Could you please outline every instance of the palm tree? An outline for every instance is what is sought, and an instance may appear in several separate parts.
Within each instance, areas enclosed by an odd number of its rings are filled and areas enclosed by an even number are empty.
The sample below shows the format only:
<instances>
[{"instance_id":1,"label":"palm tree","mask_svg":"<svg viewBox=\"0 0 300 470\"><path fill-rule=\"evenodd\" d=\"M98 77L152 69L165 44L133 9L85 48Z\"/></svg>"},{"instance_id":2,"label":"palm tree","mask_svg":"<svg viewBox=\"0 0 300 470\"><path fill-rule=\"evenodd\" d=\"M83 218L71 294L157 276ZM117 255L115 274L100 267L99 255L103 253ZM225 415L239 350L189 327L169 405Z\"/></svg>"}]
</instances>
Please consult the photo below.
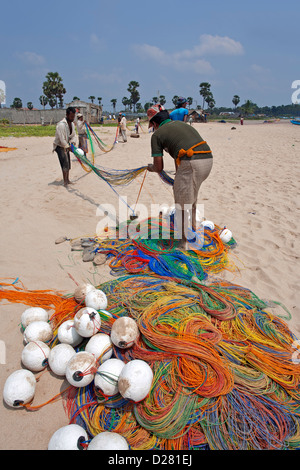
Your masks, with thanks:
<instances>
[{"instance_id":1,"label":"palm tree","mask_svg":"<svg viewBox=\"0 0 300 470\"><path fill-rule=\"evenodd\" d=\"M111 102L113 107L113 111L115 114L116 110L116 107L117 99L111 99Z\"/></svg>"},{"instance_id":2,"label":"palm tree","mask_svg":"<svg viewBox=\"0 0 300 470\"><path fill-rule=\"evenodd\" d=\"M240 97L238 95L234 95L233 99L232 100L233 104L235 105L235 109L236 109L238 104L239 104L240 100Z\"/></svg>"},{"instance_id":3,"label":"palm tree","mask_svg":"<svg viewBox=\"0 0 300 470\"><path fill-rule=\"evenodd\" d=\"M160 101L159 100L158 97L153 97L152 100L153 103L156 104Z\"/></svg>"},{"instance_id":4,"label":"palm tree","mask_svg":"<svg viewBox=\"0 0 300 470\"><path fill-rule=\"evenodd\" d=\"M159 102L162 106L166 103L166 99L164 95L160 95L159 98Z\"/></svg>"},{"instance_id":5,"label":"palm tree","mask_svg":"<svg viewBox=\"0 0 300 470\"><path fill-rule=\"evenodd\" d=\"M43 107L45 110L45 107L48 103L48 99L45 95L41 95L39 98L40 103Z\"/></svg>"},{"instance_id":6,"label":"palm tree","mask_svg":"<svg viewBox=\"0 0 300 470\"><path fill-rule=\"evenodd\" d=\"M87 98L90 99L93 104L95 99L95 98L96 97L92 95L89 97Z\"/></svg>"},{"instance_id":7,"label":"palm tree","mask_svg":"<svg viewBox=\"0 0 300 470\"><path fill-rule=\"evenodd\" d=\"M16 97L15 99L14 97L13 104L10 106L13 108L18 109L22 108L23 104L22 105L22 100L20 98Z\"/></svg>"},{"instance_id":8,"label":"palm tree","mask_svg":"<svg viewBox=\"0 0 300 470\"><path fill-rule=\"evenodd\" d=\"M27 104L27 108L30 110L34 109L33 108L33 103L32 102L28 102Z\"/></svg>"},{"instance_id":9,"label":"palm tree","mask_svg":"<svg viewBox=\"0 0 300 470\"><path fill-rule=\"evenodd\" d=\"M174 95L172 99L172 101L174 105L175 106L176 106L179 96L175 95Z\"/></svg>"},{"instance_id":10,"label":"palm tree","mask_svg":"<svg viewBox=\"0 0 300 470\"><path fill-rule=\"evenodd\" d=\"M140 97L139 91L136 89L140 86L138 82L136 81L132 81L130 82L129 82L127 90L130 93L131 97L130 95L131 104L133 105L134 111L135 113L135 107L137 102L139 101Z\"/></svg>"},{"instance_id":11,"label":"palm tree","mask_svg":"<svg viewBox=\"0 0 300 470\"><path fill-rule=\"evenodd\" d=\"M61 103L63 99L63 95L66 93L66 89L65 89L63 84L62 79L58 73L56 72L49 72L46 76L46 81L43 82L43 91L44 95L48 98L50 105L50 99L52 99L52 104L54 98L56 103L56 108L58 105L58 99L59 99Z\"/></svg>"},{"instance_id":12,"label":"palm tree","mask_svg":"<svg viewBox=\"0 0 300 470\"><path fill-rule=\"evenodd\" d=\"M53 97L49 99L48 102L52 110L55 106L56 106L57 102L56 98L54 97Z\"/></svg>"},{"instance_id":13,"label":"palm tree","mask_svg":"<svg viewBox=\"0 0 300 470\"><path fill-rule=\"evenodd\" d=\"M80 98L76 96L74 96L73 99L73 101L80 100Z\"/></svg>"},{"instance_id":14,"label":"palm tree","mask_svg":"<svg viewBox=\"0 0 300 470\"><path fill-rule=\"evenodd\" d=\"M128 104L128 98L124 96L122 99L122 103L126 111L126 108Z\"/></svg>"},{"instance_id":15,"label":"palm tree","mask_svg":"<svg viewBox=\"0 0 300 470\"><path fill-rule=\"evenodd\" d=\"M102 106L102 97L98 97L97 99L98 99L99 106Z\"/></svg>"},{"instance_id":16,"label":"palm tree","mask_svg":"<svg viewBox=\"0 0 300 470\"><path fill-rule=\"evenodd\" d=\"M187 100L189 108L189 110L193 102L193 98L191 97L187 97Z\"/></svg>"},{"instance_id":17,"label":"palm tree","mask_svg":"<svg viewBox=\"0 0 300 470\"><path fill-rule=\"evenodd\" d=\"M209 95L211 92L210 90L211 84L207 82L203 82L199 84L200 88L200 94L203 98L203 108L204 110L204 105L206 101L206 99Z\"/></svg>"},{"instance_id":18,"label":"palm tree","mask_svg":"<svg viewBox=\"0 0 300 470\"><path fill-rule=\"evenodd\" d=\"M256 106L251 100L247 100L242 107L243 111L244 114L246 115L253 114L255 106Z\"/></svg>"}]
</instances>

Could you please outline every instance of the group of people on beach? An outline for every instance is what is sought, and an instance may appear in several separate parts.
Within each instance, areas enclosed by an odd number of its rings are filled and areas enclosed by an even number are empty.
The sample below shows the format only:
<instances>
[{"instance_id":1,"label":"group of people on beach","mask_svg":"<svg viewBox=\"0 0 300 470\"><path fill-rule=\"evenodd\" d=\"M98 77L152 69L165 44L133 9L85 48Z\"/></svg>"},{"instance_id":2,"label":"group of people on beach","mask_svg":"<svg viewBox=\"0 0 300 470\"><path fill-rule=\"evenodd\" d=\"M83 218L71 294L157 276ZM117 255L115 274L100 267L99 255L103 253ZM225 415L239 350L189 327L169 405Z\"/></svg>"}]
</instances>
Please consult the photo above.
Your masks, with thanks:
<instances>
[{"instance_id":1,"label":"group of people on beach","mask_svg":"<svg viewBox=\"0 0 300 470\"><path fill-rule=\"evenodd\" d=\"M175 166L175 176L173 188L174 199L176 210L176 216L181 225L181 237L179 241L179 248L185 250L188 246L188 241L186 235L186 229L187 211L190 211L192 230L196 233L196 208L198 195L201 184L206 180L212 170L213 157L209 145L202 138L196 129L187 123L188 112L186 108L187 102L185 98L179 97L175 109L170 113L160 104L153 105L146 111L149 123L149 129L154 129L151 138L151 149L152 163L148 164L147 168L149 172L161 173L164 167L164 150L173 158ZM76 133L74 121L76 116L76 109L70 106L66 112L66 117L57 124L55 137L52 150L57 153L63 174L63 182L66 187L70 184L69 173L71 167L70 158L71 145L76 145ZM77 129L79 141L78 145L86 154L88 150L86 128L82 114L77 113ZM126 131L126 118L124 113L120 113L118 123L123 142L127 142Z\"/></svg>"}]
</instances>

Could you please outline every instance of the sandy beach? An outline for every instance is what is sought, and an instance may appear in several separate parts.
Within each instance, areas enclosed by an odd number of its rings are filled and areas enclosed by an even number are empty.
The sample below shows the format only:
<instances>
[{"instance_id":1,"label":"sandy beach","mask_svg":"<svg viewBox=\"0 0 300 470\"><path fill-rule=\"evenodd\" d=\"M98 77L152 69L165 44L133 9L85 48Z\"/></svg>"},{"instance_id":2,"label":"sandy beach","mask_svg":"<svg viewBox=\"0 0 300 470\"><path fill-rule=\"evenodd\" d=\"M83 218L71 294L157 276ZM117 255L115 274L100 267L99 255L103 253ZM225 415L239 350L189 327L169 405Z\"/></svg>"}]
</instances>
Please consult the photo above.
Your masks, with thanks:
<instances>
[{"instance_id":1,"label":"sandy beach","mask_svg":"<svg viewBox=\"0 0 300 470\"><path fill-rule=\"evenodd\" d=\"M201 188L198 202L204 204L204 216L221 227L225 226L231 230L237 243L230 256L238 269L234 272L223 272L220 276L250 289L260 298L280 302L290 311L292 318L289 323L290 328L300 339L299 280L299 180L300 128L287 121L269 123L245 121L244 125L218 122L193 124L212 149L214 160L212 172ZM1 205L0 258L2 278L20 279L28 289L51 289L71 294L76 286L72 277L78 282L88 280L96 285L112 278L108 264L96 267L91 263L83 263L81 252L71 251L69 243L55 244L57 237L66 236L71 239L84 236L94 236L100 219L96 212L98 207L106 203L118 206L118 197L107 184L92 173L86 173L74 157L70 174L72 185L67 189L63 186L61 172L57 156L52 150L53 137L10 138L0 138L0 146L17 147L14 151L0 154L1 167L0 186ZM33 413L22 409L12 410L2 403L0 415L3 430L0 439L0 449L46 449L51 436L59 427L69 423L60 400ZM0 309L1 341L5 343L6 363L0 365L0 381L2 390L6 378L15 370L21 368L21 353L24 346L20 324L21 314L26 306L1 302ZM116 169L135 168L150 163L150 135L145 124L139 139L131 138L128 130L128 143L119 142L111 152L103 153L96 148L95 165ZM141 204L173 204L172 188L164 185L156 174L148 172L139 199ZM66 388L67 382L46 371L38 383L34 404L42 403ZM127 186L117 188L119 194L127 198L130 205L135 205L143 175ZM97 133L109 147L114 142L115 128L97 128ZM165 154L165 170L174 171L172 158ZM281 306L277 306L271 310L283 314Z\"/></svg>"}]
</instances>

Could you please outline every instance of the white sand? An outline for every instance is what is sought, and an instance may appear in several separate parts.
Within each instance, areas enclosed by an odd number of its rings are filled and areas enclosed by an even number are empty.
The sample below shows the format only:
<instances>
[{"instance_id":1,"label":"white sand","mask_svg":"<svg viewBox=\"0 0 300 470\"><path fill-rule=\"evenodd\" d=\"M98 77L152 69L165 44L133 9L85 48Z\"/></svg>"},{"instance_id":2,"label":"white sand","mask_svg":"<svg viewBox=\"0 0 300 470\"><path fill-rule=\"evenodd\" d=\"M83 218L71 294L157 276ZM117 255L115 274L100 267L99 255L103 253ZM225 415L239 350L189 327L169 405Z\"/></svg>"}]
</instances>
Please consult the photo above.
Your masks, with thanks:
<instances>
[{"instance_id":1,"label":"white sand","mask_svg":"<svg viewBox=\"0 0 300 470\"><path fill-rule=\"evenodd\" d=\"M231 230L238 245L232 252L232 259L240 268L239 272L222 274L228 279L250 289L261 298L282 302L293 315L289 325L296 335L300 337L299 282L299 174L300 128L287 122L269 124L260 122L251 124L246 121L244 126L221 123L195 124L201 135L211 146L214 157L213 171L200 189L199 202L205 204L205 217ZM96 215L97 206L108 202L118 207L117 195L93 173L87 174L74 158L72 162L71 179L75 184L69 189L63 188L58 158L52 151L53 138L0 138L0 145L18 148L14 152L0 153L1 169L0 177L1 215L0 251L1 277L18 278L30 289L52 289L67 293L74 292L75 285L68 273L78 282L88 279L96 285L111 278L107 264L96 268L90 263L83 263L81 252L71 252L69 242L55 246L55 239L63 235L73 238L95 234L100 217ZM52 433L61 426L69 423L60 401L33 412L10 409L3 404L0 414L1 424L0 449L46 449ZM6 364L0 364L1 388L9 374L21 367L20 357L23 346L19 317L26 307L21 304L9 304L2 302L0 306L1 330L0 340L6 345ZM129 137L127 144L119 143L111 153L96 152L96 164L109 168L137 168L150 162L150 133L144 132L138 140ZM139 201L149 207L151 203L173 203L172 189L163 185L156 174L148 172ZM43 403L65 388L68 383L45 372L38 383L34 404ZM127 196L129 205L134 206L142 180L141 176L129 186L117 189L122 196ZM105 129L97 131L103 141L111 145L114 139L115 128ZM165 154L165 169L174 170L173 160ZM272 312L283 313L282 308L276 307Z\"/></svg>"}]
</instances>

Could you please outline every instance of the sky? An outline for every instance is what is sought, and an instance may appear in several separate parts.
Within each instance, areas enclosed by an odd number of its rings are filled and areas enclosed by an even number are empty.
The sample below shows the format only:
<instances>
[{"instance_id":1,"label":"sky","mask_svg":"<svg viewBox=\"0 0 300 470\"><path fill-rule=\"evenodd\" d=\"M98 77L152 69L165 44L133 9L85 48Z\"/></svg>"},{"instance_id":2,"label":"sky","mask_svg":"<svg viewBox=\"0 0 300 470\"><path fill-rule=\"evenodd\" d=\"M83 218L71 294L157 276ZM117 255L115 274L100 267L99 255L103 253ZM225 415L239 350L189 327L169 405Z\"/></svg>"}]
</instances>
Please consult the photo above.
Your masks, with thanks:
<instances>
[{"instance_id":1,"label":"sky","mask_svg":"<svg viewBox=\"0 0 300 470\"><path fill-rule=\"evenodd\" d=\"M75 95L86 102L91 95L102 98L104 110L112 111L111 99L117 99L116 110L123 109L122 98L129 95L127 90L129 81L135 80L139 83L140 101L143 105L157 95L166 95L166 107L171 107L174 95L194 98L192 108L202 104L199 85L202 81L209 82L217 106L233 107L232 97L239 94L242 105L248 98L259 106L291 104L292 82L300 79L300 60L299 33L300 5L298 1L288 0L282 2L262 0L243 1L229 0L204 2L200 0L154 0L147 2L126 2L118 0L58 1L45 2L40 0L5 0L0 6L0 83L5 84L7 108L11 105L15 97L21 98L24 107L30 100L36 108L40 108L39 97L42 93L42 85L48 72L58 72L62 78L66 91L64 102L69 103Z\"/></svg>"}]
</instances>

